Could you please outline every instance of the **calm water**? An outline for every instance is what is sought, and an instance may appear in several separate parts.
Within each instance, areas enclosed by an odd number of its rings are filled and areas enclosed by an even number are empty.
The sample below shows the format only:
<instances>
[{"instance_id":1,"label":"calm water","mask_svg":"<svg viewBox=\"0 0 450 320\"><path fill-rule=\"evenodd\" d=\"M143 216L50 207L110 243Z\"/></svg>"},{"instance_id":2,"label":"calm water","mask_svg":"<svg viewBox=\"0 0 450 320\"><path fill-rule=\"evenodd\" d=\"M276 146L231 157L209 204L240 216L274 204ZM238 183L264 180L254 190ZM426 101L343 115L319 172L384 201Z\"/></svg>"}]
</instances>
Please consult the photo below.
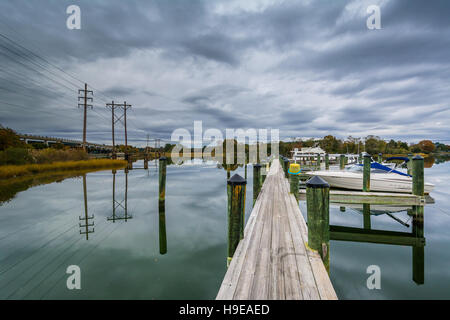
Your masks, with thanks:
<instances>
[{"instance_id":1,"label":"calm water","mask_svg":"<svg viewBox=\"0 0 450 320\"><path fill-rule=\"evenodd\" d=\"M149 171L139 169L126 172L119 170L114 176L110 170L87 174L85 179L80 177L67 179L61 182L33 187L17 194L14 198L0 206L0 299L214 299L226 271L227 242L226 231L226 171L214 165L198 162L180 166L171 165L167 167L165 229L160 228L158 209L158 170L152 162ZM330 277L340 299L381 299L450 298L450 234L447 229L450 224L450 161L425 170L427 179L438 187L432 194L436 204L426 205L424 235L426 239L424 269L424 284L418 286L412 279L412 247L337 241L330 242ZM390 214L404 223L402 224L372 206L371 225L373 229L411 232L411 219L405 210ZM346 208L345 213L333 205L330 220L331 224L359 228L363 228L363 216L357 207ZM66 267L77 264L81 269L81 290L68 290L66 286ZM381 290L368 290L366 286L366 267L377 264L381 269ZM248 166L247 215L251 212L252 196L252 167ZM160 237L165 231L167 252L163 255L165 242ZM84 184L86 188L87 216L85 211ZM306 215L305 203L300 203L301 211ZM244 168L239 168L236 172L244 176ZM144 165L139 162L134 164L135 169ZM115 186L113 203L113 178Z\"/></svg>"}]
</instances>

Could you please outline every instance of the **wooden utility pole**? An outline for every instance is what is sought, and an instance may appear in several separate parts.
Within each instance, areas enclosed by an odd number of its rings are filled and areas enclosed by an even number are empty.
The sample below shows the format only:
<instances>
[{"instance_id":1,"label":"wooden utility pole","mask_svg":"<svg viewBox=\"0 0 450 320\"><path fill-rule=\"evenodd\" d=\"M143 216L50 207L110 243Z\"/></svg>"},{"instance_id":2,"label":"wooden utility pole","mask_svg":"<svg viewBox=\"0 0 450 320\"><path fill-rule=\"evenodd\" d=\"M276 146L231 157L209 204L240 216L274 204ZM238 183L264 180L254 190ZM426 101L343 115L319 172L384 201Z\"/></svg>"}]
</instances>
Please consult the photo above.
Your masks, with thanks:
<instances>
[{"instance_id":1,"label":"wooden utility pole","mask_svg":"<svg viewBox=\"0 0 450 320\"><path fill-rule=\"evenodd\" d=\"M89 93L93 95L93 91L89 90L88 91L88 87L87 83L85 83L84 90L79 88L78 92L79 96L78 97L78 102L79 102L81 98L84 102L82 104L78 103L78 108L80 106L84 107L83 129L83 148L86 152L86 136L87 116L87 107L93 107L92 104L88 104L88 101L93 102L93 98L92 97L88 97ZM81 97L80 94L84 94Z\"/></svg>"},{"instance_id":2,"label":"wooden utility pole","mask_svg":"<svg viewBox=\"0 0 450 320\"><path fill-rule=\"evenodd\" d=\"M112 112L112 148L113 146L112 154L112 158L115 159L116 159L115 145L115 123L121 120L121 118L116 118L115 112L115 108L119 106L113 102L115 101L112 101L112 103L108 103L106 104L107 108L110 108Z\"/></svg>"}]
</instances>

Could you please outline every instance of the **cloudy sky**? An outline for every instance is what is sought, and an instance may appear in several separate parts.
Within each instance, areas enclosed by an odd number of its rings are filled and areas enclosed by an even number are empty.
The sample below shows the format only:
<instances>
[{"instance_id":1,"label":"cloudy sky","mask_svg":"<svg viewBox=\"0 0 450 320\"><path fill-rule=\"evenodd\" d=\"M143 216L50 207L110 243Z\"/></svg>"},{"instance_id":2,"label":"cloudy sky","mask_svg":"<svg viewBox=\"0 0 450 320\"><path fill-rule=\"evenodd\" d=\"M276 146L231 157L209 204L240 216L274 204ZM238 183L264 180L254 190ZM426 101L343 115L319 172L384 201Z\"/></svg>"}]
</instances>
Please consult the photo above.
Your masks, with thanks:
<instances>
[{"instance_id":1,"label":"cloudy sky","mask_svg":"<svg viewBox=\"0 0 450 320\"><path fill-rule=\"evenodd\" d=\"M194 120L203 120L203 128L279 128L281 138L296 137L320 137L331 134L344 138L350 135L361 137L373 134L386 139L392 138L414 141L423 138L449 141L450 53L450 1L374 0L364 1L286 0L226 0L222 1L172 0L107 0L0 0L0 124L13 128L20 132L60 136L81 139L82 110L77 108L77 89L86 81L94 90L94 109L88 111L88 141L110 143L111 114L104 105L110 100L132 103L133 107L129 114L129 137L133 144L143 143L147 136L167 139L176 128L186 128L192 131ZM66 8L73 3L81 7L81 30L69 30L66 26ZM368 5L380 5L382 30L369 30L366 25ZM119 140L123 129L117 127Z\"/></svg>"}]
</instances>

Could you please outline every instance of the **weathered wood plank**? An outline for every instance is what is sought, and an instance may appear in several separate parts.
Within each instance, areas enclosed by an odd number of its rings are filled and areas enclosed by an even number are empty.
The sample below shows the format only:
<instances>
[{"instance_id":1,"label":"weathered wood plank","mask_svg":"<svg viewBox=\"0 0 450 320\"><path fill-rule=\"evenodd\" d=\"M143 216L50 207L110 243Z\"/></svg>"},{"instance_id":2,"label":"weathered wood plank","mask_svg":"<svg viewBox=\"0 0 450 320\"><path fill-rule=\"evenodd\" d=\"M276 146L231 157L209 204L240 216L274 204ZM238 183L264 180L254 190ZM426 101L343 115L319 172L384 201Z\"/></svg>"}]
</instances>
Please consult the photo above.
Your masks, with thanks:
<instances>
[{"instance_id":1,"label":"weathered wood plank","mask_svg":"<svg viewBox=\"0 0 450 320\"><path fill-rule=\"evenodd\" d=\"M307 248L307 233L306 224L294 196L289 194L289 185L280 166L279 161L275 158L267 177L247 223L244 239L240 241L223 281L216 299L333 299L337 298L328 275L318 253Z\"/></svg>"}]
</instances>

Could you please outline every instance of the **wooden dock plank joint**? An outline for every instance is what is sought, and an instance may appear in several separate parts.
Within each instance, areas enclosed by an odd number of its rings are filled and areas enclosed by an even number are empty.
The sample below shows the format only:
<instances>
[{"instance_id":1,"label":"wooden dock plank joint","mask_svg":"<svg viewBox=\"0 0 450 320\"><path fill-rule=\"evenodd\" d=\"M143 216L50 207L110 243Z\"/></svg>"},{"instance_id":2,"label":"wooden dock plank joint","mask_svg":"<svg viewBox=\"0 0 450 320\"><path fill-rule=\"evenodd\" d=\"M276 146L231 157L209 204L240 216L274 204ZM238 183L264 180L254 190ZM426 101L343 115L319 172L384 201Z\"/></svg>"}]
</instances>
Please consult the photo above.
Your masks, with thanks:
<instances>
[{"instance_id":1,"label":"wooden dock plank joint","mask_svg":"<svg viewBox=\"0 0 450 320\"><path fill-rule=\"evenodd\" d=\"M307 243L307 227L296 200L293 194L289 194L289 187L288 182L285 178L278 159L275 158L247 223L243 240L238 245L220 288L216 299L221 300L265 300L296 299L333 300L337 299L336 294L324 265L318 253L308 248Z\"/></svg>"}]
</instances>

